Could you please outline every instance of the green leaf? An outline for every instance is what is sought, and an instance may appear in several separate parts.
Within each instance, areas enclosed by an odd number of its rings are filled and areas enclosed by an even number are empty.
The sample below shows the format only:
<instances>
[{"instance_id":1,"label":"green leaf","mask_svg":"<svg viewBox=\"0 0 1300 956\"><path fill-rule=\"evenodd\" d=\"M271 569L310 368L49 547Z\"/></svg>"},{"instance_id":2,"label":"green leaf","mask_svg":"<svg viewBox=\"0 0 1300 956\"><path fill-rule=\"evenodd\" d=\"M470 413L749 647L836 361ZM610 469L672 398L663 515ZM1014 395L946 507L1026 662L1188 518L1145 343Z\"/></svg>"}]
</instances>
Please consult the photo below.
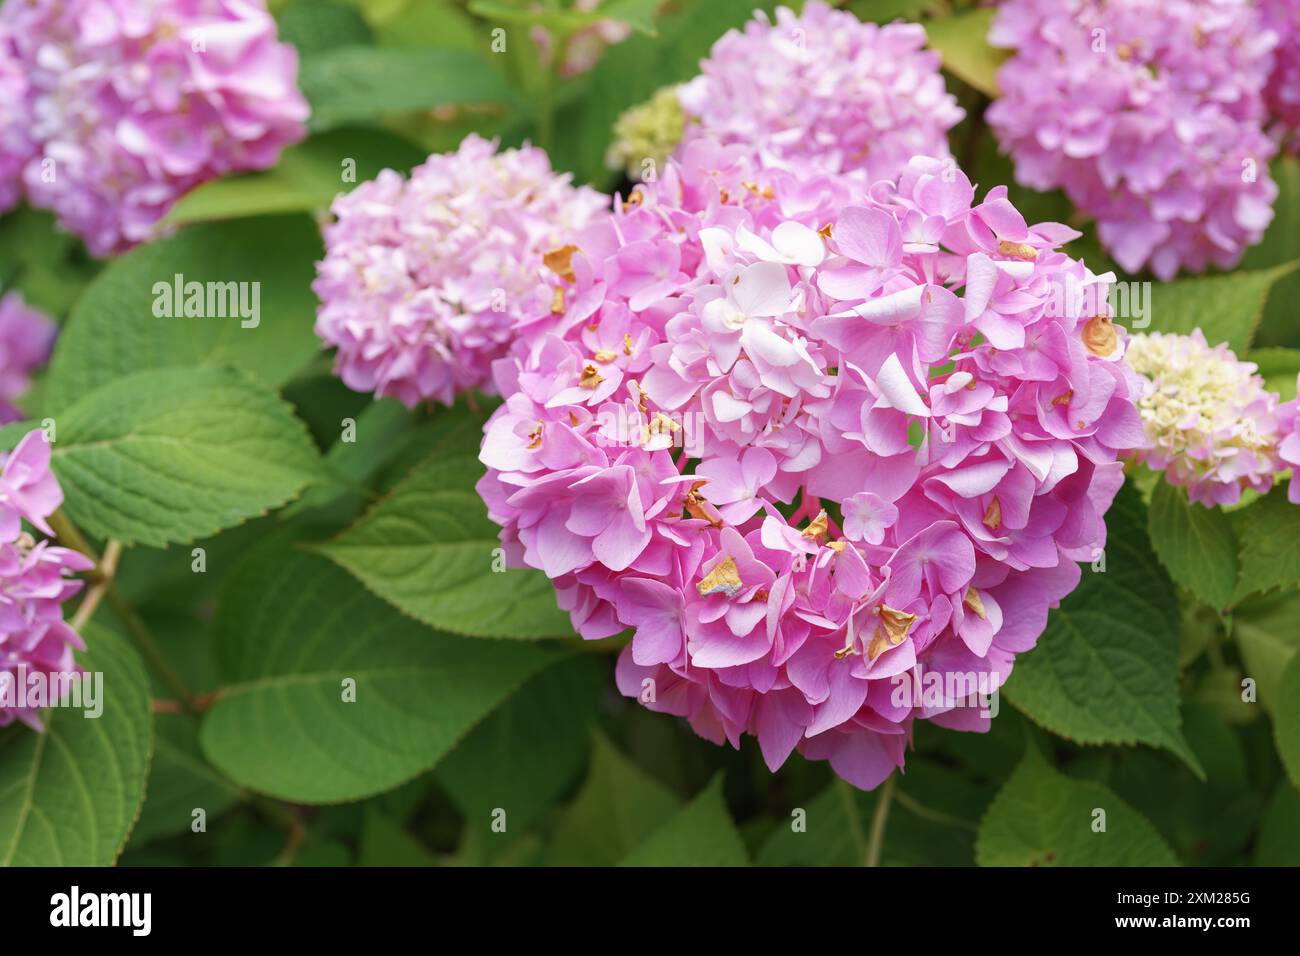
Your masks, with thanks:
<instances>
[{"instance_id":1,"label":"green leaf","mask_svg":"<svg viewBox=\"0 0 1300 956\"><path fill-rule=\"evenodd\" d=\"M1262 866L1278 866L1293 867L1300 866L1300 792L1284 780L1278 785L1265 813L1256 847L1256 864Z\"/></svg>"},{"instance_id":2,"label":"green leaf","mask_svg":"<svg viewBox=\"0 0 1300 956\"><path fill-rule=\"evenodd\" d=\"M345 45L365 44L371 42L371 33L365 19L355 7L324 0L293 0L276 14L279 38L281 42L294 44L300 55Z\"/></svg>"},{"instance_id":3,"label":"green leaf","mask_svg":"<svg viewBox=\"0 0 1300 956\"><path fill-rule=\"evenodd\" d=\"M74 522L96 537L160 546L205 537L285 503L320 473L319 456L306 431L287 404L260 385L232 369L203 367L145 370L113 382L84 397L59 416L51 464L63 487L66 509Z\"/></svg>"},{"instance_id":4,"label":"green leaf","mask_svg":"<svg viewBox=\"0 0 1300 956\"><path fill-rule=\"evenodd\" d=\"M350 191L357 184L374 179L383 168L406 172L426 159L425 149L387 131L350 128L321 133L285 151L276 165L269 170L226 177L205 183L183 196L167 215L166 222L175 225L279 213L316 212L327 209L338 194Z\"/></svg>"},{"instance_id":5,"label":"green leaf","mask_svg":"<svg viewBox=\"0 0 1300 956\"><path fill-rule=\"evenodd\" d=\"M319 551L352 573L375 593L418 620L443 630L476 637L536 638L566 636L573 632L567 616L557 608L554 587L542 572L530 569L493 570L501 564L497 526L488 518L485 505L473 486L485 471L477 459L481 425L475 416L448 411L446 427L432 453L388 495L341 535L319 546Z\"/></svg>"},{"instance_id":6,"label":"green leaf","mask_svg":"<svg viewBox=\"0 0 1300 956\"><path fill-rule=\"evenodd\" d=\"M372 122L377 115L397 114L449 105L508 102L513 96L503 78L485 56L457 49L393 48L349 45L303 57L298 81L313 110L308 126L314 133L355 122Z\"/></svg>"},{"instance_id":7,"label":"green leaf","mask_svg":"<svg viewBox=\"0 0 1300 956\"><path fill-rule=\"evenodd\" d=\"M359 844L359 865L367 867L383 866L392 867L429 867L438 865L438 859L400 826L374 806L366 806L364 822Z\"/></svg>"},{"instance_id":8,"label":"green leaf","mask_svg":"<svg viewBox=\"0 0 1300 956\"><path fill-rule=\"evenodd\" d=\"M928 21L926 27L930 46L940 52L944 69L991 98L997 98L999 94L996 78L997 71L1008 54L989 45L987 38L994 13L993 9L983 8L968 11L959 15Z\"/></svg>"},{"instance_id":9,"label":"green leaf","mask_svg":"<svg viewBox=\"0 0 1300 956\"><path fill-rule=\"evenodd\" d=\"M1261 242L1247 249L1239 268L1251 270L1266 268L1291 261L1300 247L1300 158L1283 152L1270 164L1270 171L1279 188L1278 198L1272 203L1274 216ZM1300 272L1294 271L1280 279L1268 297L1256 339L1261 345L1278 346L1295 345L1294 303L1300 295Z\"/></svg>"},{"instance_id":10,"label":"green leaf","mask_svg":"<svg viewBox=\"0 0 1300 956\"><path fill-rule=\"evenodd\" d=\"M499 808L507 813L510 828L526 828L559 797L581 773L605 679L604 669L589 655L577 655L543 671L476 727L439 766L434 774L472 826L490 827L493 811Z\"/></svg>"},{"instance_id":11,"label":"green leaf","mask_svg":"<svg viewBox=\"0 0 1300 956\"><path fill-rule=\"evenodd\" d=\"M56 347L51 366L47 404L55 414L94 389L133 372L162 367L231 365L277 387L285 382L320 350L312 329L317 302L310 288L316 259L323 255L319 233L307 217L287 216L199 226L163 240L138 247L111 263L87 288L70 315ZM167 304L154 289L157 282L173 286L177 274L187 283L245 283L247 312L256 300L260 317L254 328L229 301L224 308L214 294L214 309L231 317L184 317L178 307L170 310L172 317L155 316L155 302L165 314Z\"/></svg>"},{"instance_id":12,"label":"green leaf","mask_svg":"<svg viewBox=\"0 0 1300 956\"><path fill-rule=\"evenodd\" d=\"M1297 397L1297 377L1300 373L1300 349L1276 347L1252 349L1245 358L1258 365L1258 374L1264 378L1266 388L1270 391L1278 393L1280 401L1291 401Z\"/></svg>"},{"instance_id":13,"label":"green leaf","mask_svg":"<svg viewBox=\"0 0 1300 956\"><path fill-rule=\"evenodd\" d=\"M388 790L435 765L477 723L534 674L558 658L531 645L462 640L430 630L397 614L324 559L272 543L249 556L226 584L214 626L217 655L225 685L201 722L200 743L209 760L234 780L254 790L297 802L326 803L354 800ZM355 681L355 700L347 700L345 681Z\"/></svg>"},{"instance_id":14,"label":"green leaf","mask_svg":"<svg viewBox=\"0 0 1300 956\"><path fill-rule=\"evenodd\" d=\"M78 660L88 674L103 673L99 689L102 715L89 719L79 709L59 708L44 712L45 731L39 734L18 723L0 731L0 865L39 866L109 866L116 861L139 814L154 741L146 672L135 653L117 634L92 624L83 632L88 649Z\"/></svg>"},{"instance_id":15,"label":"green leaf","mask_svg":"<svg viewBox=\"0 0 1300 956\"><path fill-rule=\"evenodd\" d=\"M606 0L593 14L599 20L607 19L625 23L644 35L652 37L657 37L656 18L658 10L662 5L661 0Z\"/></svg>"},{"instance_id":16,"label":"green leaf","mask_svg":"<svg viewBox=\"0 0 1300 956\"><path fill-rule=\"evenodd\" d=\"M81 290L99 272L100 264L92 259L79 239L57 228L53 214L22 206L0 217L0 291L20 291L27 304L57 317L65 316Z\"/></svg>"},{"instance_id":17,"label":"green leaf","mask_svg":"<svg viewBox=\"0 0 1300 956\"><path fill-rule=\"evenodd\" d=\"M1293 785L1300 789L1300 655L1293 655L1282 674L1279 684L1279 695L1273 706L1274 736L1277 749Z\"/></svg>"},{"instance_id":18,"label":"green leaf","mask_svg":"<svg viewBox=\"0 0 1300 956\"><path fill-rule=\"evenodd\" d=\"M558 866L610 866L622 860L676 813L682 803L678 797L622 755L600 733L593 736L590 771L581 791L567 810L556 830L548 854L547 863Z\"/></svg>"},{"instance_id":19,"label":"green leaf","mask_svg":"<svg viewBox=\"0 0 1300 956\"><path fill-rule=\"evenodd\" d=\"M1241 570L1237 597L1300 583L1300 508L1287 500L1287 487L1279 486L1240 512L1240 553Z\"/></svg>"},{"instance_id":20,"label":"green leaf","mask_svg":"<svg viewBox=\"0 0 1300 956\"><path fill-rule=\"evenodd\" d=\"M400 446L400 441L412 431L416 416L396 399L386 398L368 403L351 423L352 434L342 434L329 448L325 457L325 465L331 480L313 486L296 502L286 510L286 515L329 504L340 496L350 493L365 501L371 494L369 483Z\"/></svg>"},{"instance_id":21,"label":"green leaf","mask_svg":"<svg viewBox=\"0 0 1300 956\"><path fill-rule=\"evenodd\" d=\"M723 775L719 773L691 802L655 831L620 863L625 866L675 867L686 866L748 866L748 855L723 798Z\"/></svg>"},{"instance_id":22,"label":"green leaf","mask_svg":"<svg viewBox=\"0 0 1300 956\"><path fill-rule=\"evenodd\" d=\"M975 848L980 866L1177 866L1176 856L1151 823L1103 785L1072 779L1053 770L1032 746L1023 761L999 793L981 823ZM1105 812L1105 832L1094 832L1097 809Z\"/></svg>"},{"instance_id":23,"label":"green leaf","mask_svg":"<svg viewBox=\"0 0 1300 956\"><path fill-rule=\"evenodd\" d=\"M157 838L192 831L194 809L202 808L209 826L223 813L241 799L241 791L212 768L203 757L198 747L197 726L189 715L156 716L156 745L148 781L147 796L138 822L131 835L133 849Z\"/></svg>"},{"instance_id":24,"label":"green leaf","mask_svg":"<svg viewBox=\"0 0 1300 956\"><path fill-rule=\"evenodd\" d=\"M1020 657L1005 690L1011 701L1037 723L1057 734L1083 744L1144 743L1169 749L1200 771L1180 731L1178 680L1179 621L1175 589L1150 548L1146 533L1147 517L1139 495L1128 485L1121 489L1105 519L1108 527L1105 572L1083 566L1080 586L1049 614L1047 627L1034 650Z\"/></svg>"},{"instance_id":25,"label":"green leaf","mask_svg":"<svg viewBox=\"0 0 1300 956\"><path fill-rule=\"evenodd\" d=\"M1292 261L1266 269L1235 272L1225 275L1181 279L1173 282L1152 284L1149 303L1150 328L1134 330L1187 334L1200 327L1211 347L1225 341L1239 355L1244 354L1252 342L1271 288L1300 265L1300 259Z\"/></svg>"},{"instance_id":26,"label":"green leaf","mask_svg":"<svg viewBox=\"0 0 1300 956\"><path fill-rule=\"evenodd\" d=\"M1282 593L1260 601L1253 601L1237 610L1232 617L1233 631L1245 668L1245 674L1256 682L1257 700L1271 713L1280 697L1280 677L1300 647L1300 604L1293 593Z\"/></svg>"},{"instance_id":27,"label":"green leaf","mask_svg":"<svg viewBox=\"0 0 1300 956\"><path fill-rule=\"evenodd\" d=\"M489 45L489 39L480 32L480 24L452 0L428 0L413 4L399 0L403 7L382 20L372 19L377 40L381 46L390 47L416 46L460 49L471 52L480 52Z\"/></svg>"},{"instance_id":28,"label":"green leaf","mask_svg":"<svg viewBox=\"0 0 1300 956\"><path fill-rule=\"evenodd\" d=\"M917 753L909 755L906 775L899 778L881 849L881 865L974 866L974 836L978 819L991 800L996 788L970 780L976 773L954 770ZM789 798L795 804L762 843L754 862L764 866L862 866L866 861L872 817L879 798L878 792L863 792L837 778L810 799ZM956 738L964 742L977 738L986 740L993 735L951 733L940 729L935 732L935 742ZM993 734L1000 734L1006 725L1001 718L994 725ZM1023 731L1010 735L1023 742Z\"/></svg>"},{"instance_id":29,"label":"green leaf","mask_svg":"<svg viewBox=\"0 0 1300 956\"><path fill-rule=\"evenodd\" d=\"M1183 490L1162 481L1155 488L1150 506L1148 530L1152 546L1174 581L1217 609L1228 608L1236 589L1238 570L1238 545L1231 522L1222 510L1190 503Z\"/></svg>"},{"instance_id":30,"label":"green leaf","mask_svg":"<svg viewBox=\"0 0 1300 956\"><path fill-rule=\"evenodd\" d=\"M1237 861L1256 830L1263 802L1250 785L1243 748L1237 734L1209 707L1189 701L1183 710L1186 737L1206 770L1205 779L1197 781L1185 768L1152 751L1137 750L1111 756L1103 782L1154 825L1182 861L1192 865L1228 865Z\"/></svg>"}]
</instances>

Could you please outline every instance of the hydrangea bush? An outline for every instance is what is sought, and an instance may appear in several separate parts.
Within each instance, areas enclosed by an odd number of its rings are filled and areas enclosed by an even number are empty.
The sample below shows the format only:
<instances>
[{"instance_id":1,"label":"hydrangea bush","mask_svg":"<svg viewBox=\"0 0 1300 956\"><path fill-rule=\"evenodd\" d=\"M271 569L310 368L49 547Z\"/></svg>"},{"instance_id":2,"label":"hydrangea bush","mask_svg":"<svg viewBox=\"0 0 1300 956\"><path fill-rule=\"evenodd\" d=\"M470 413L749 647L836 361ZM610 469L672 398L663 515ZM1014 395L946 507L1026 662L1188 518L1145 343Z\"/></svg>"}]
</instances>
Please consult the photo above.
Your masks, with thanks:
<instances>
[{"instance_id":1,"label":"hydrangea bush","mask_svg":"<svg viewBox=\"0 0 1300 956\"><path fill-rule=\"evenodd\" d=\"M1297 324L1295 4L1278 0L1007 0L994 4L512 2L361 4L313 0L2 0L0 31L0 780L31 783L0 789L0 863L720 865L1300 864L1300 659L1294 651L1300 577L1300 328ZM66 768L94 772L94 786L69 788Z\"/></svg>"}]
</instances>

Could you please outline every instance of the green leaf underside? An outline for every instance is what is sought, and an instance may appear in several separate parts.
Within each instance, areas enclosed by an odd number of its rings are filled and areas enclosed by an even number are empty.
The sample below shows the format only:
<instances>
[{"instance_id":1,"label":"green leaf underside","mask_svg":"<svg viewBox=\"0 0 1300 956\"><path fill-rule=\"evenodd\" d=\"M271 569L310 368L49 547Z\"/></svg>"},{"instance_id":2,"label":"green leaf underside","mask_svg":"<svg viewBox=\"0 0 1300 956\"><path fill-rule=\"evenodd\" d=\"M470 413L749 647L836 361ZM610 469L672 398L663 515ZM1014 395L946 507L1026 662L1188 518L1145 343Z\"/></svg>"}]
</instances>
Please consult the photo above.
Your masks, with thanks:
<instances>
[{"instance_id":1,"label":"green leaf underside","mask_svg":"<svg viewBox=\"0 0 1300 956\"><path fill-rule=\"evenodd\" d=\"M64 707L44 711L45 732L39 734L18 723L0 732L0 865L35 866L106 866L114 864L139 814L153 743L148 684L142 664L126 642L109 630L91 625L83 631L88 648L78 659L87 672L102 672L101 698L103 709L100 718L86 718L81 710Z\"/></svg>"},{"instance_id":2,"label":"green leaf underside","mask_svg":"<svg viewBox=\"0 0 1300 956\"><path fill-rule=\"evenodd\" d=\"M1069 778L1053 770L1031 746L1022 763L1004 785L980 824L976 850L980 866L1176 866L1177 857L1149 821L1103 785ZM1105 832L1093 830L1098 810L1104 811Z\"/></svg>"},{"instance_id":3,"label":"green leaf underside","mask_svg":"<svg viewBox=\"0 0 1300 956\"><path fill-rule=\"evenodd\" d=\"M433 450L392 492L338 537L319 546L320 552L347 569L378 595L411 616L434 627L469 636L527 638L567 636L573 632L567 616L558 609L553 585L542 572L530 569L492 570L500 564L498 528L487 516L486 507L474 487L484 470L476 457L479 424L469 415L452 424Z\"/></svg>"},{"instance_id":4,"label":"green leaf underside","mask_svg":"<svg viewBox=\"0 0 1300 956\"><path fill-rule=\"evenodd\" d=\"M1107 517L1106 572L1095 572L1085 564L1079 586L1049 615L1047 627L1034 650L1019 657L1005 691L1012 702L1036 722L1055 733L1083 744L1143 743L1171 750L1199 772L1196 760L1181 733L1177 691L1179 628L1176 594L1170 580L1153 553L1146 536L1147 517L1139 495L1128 485L1121 489Z\"/></svg>"},{"instance_id":5,"label":"green leaf underside","mask_svg":"<svg viewBox=\"0 0 1300 956\"><path fill-rule=\"evenodd\" d=\"M398 614L324 559L273 544L252 553L227 582L214 627L219 665L226 685L202 721L199 743L210 761L234 780L257 791L298 802L329 803L358 799L388 790L435 765L477 723L534 674L559 657L527 644L464 640L435 632ZM344 701L344 681L355 680L355 702Z\"/></svg>"},{"instance_id":6,"label":"green leaf underside","mask_svg":"<svg viewBox=\"0 0 1300 956\"><path fill-rule=\"evenodd\" d=\"M305 428L281 398L237 371L223 368L200 367L146 370L117 380L83 398L59 416L51 464L64 490L66 510L76 524L97 537L158 546L206 537L285 503L320 473L319 455Z\"/></svg>"}]
</instances>

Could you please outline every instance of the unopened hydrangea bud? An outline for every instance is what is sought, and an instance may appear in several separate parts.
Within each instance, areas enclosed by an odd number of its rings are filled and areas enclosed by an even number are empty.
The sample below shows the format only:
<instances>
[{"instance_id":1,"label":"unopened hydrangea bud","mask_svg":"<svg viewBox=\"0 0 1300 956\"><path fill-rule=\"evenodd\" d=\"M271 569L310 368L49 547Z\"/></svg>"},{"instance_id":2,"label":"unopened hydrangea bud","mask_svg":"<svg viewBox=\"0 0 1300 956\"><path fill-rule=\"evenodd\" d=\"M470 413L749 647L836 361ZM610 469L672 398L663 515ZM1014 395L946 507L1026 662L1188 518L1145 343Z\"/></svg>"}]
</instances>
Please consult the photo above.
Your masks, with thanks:
<instances>
[{"instance_id":1,"label":"unopened hydrangea bud","mask_svg":"<svg viewBox=\"0 0 1300 956\"><path fill-rule=\"evenodd\" d=\"M633 180L643 179L647 160L661 168L683 137L685 118L675 87L667 87L658 91L645 103L632 107L621 115L613 127L613 140L607 152L605 161L608 168L622 170Z\"/></svg>"}]
</instances>

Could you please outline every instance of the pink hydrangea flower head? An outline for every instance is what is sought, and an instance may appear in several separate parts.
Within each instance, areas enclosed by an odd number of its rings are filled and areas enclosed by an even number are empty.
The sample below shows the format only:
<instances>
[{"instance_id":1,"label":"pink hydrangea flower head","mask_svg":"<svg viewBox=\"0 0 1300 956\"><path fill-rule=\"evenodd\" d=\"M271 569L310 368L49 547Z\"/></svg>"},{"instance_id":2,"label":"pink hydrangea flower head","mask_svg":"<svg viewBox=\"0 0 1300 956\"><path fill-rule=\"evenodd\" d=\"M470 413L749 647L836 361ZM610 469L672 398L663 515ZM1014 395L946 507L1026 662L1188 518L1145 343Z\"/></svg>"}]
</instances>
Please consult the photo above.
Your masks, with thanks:
<instances>
[{"instance_id":1,"label":"pink hydrangea flower head","mask_svg":"<svg viewBox=\"0 0 1300 956\"><path fill-rule=\"evenodd\" d=\"M1138 452L1139 461L1163 473L1171 484L1187 487L1190 499L1208 506L1237 503L1245 487L1267 493L1278 468L1279 421L1276 395L1268 391L1254 363L1239 361L1225 343L1211 348L1199 328L1188 335L1153 333L1131 335L1127 355L1128 364L1148 381L1137 403L1150 446Z\"/></svg>"},{"instance_id":2,"label":"pink hydrangea flower head","mask_svg":"<svg viewBox=\"0 0 1300 956\"><path fill-rule=\"evenodd\" d=\"M56 478L49 472L50 446L43 431L28 432L11 453L0 455L0 668L0 727L18 720L39 731L42 727L39 710L25 703L26 694L19 689L35 680L45 680L79 671L72 651L85 649L81 638L63 619L62 604L81 590L82 581L70 578L71 573L91 569L93 563L79 552L38 541L21 528L23 518L49 535L46 520L63 501Z\"/></svg>"},{"instance_id":3,"label":"pink hydrangea flower head","mask_svg":"<svg viewBox=\"0 0 1300 956\"><path fill-rule=\"evenodd\" d=\"M1119 455L1145 440L1134 402L1141 381L1123 362L1124 334L1087 303L1104 303L1113 275L1096 276L1058 248L1078 234L1056 223L1028 224L998 186L978 202L970 181L948 161L917 157L895 179L877 182L761 166L748 146L690 141L653 184L644 184L574 238L569 271L545 276L544 308L525 318L508 356L493 365L504 402L486 425L480 458L489 470L478 485L511 562L544 570L581 636L595 640L635 629L616 670L619 688L651 708L684 717L701 736L734 744L752 734L773 770L796 749L868 789L901 765L916 719L970 731L988 727L973 688L994 692L1045 626L1047 611L1078 583L1078 560L1093 559L1106 538L1103 515L1123 479ZM923 674L942 677L936 692Z\"/></svg>"},{"instance_id":4,"label":"pink hydrangea flower head","mask_svg":"<svg viewBox=\"0 0 1300 956\"><path fill-rule=\"evenodd\" d=\"M1288 498L1290 502L1300 504L1300 479L1296 479L1300 471L1300 397L1279 406L1277 414L1280 438L1277 453L1280 460L1280 469L1290 468L1292 472L1288 488ZM1300 376L1297 376L1297 386L1300 390Z\"/></svg>"},{"instance_id":5,"label":"pink hydrangea flower head","mask_svg":"<svg viewBox=\"0 0 1300 956\"><path fill-rule=\"evenodd\" d=\"M12 291L0 297L0 424L18 420L23 416L12 403L28 390L32 373L45 364L49 357L57 330L55 323L47 316L25 304L20 293Z\"/></svg>"},{"instance_id":6,"label":"pink hydrangea flower head","mask_svg":"<svg viewBox=\"0 0 1300 956\"><path fill-rule=\"evenodd\" d=\"M899 22L885 26L861 22L851 13L835 10L819 0L810 0L799 17L786 7L777 8L775 23L761 11L741 31L731 30L715 43L709 57L701 63L701 75L679 88L680 103L689 117L686 139L704 138L727 144L742 143L758 150L767 164L804 165L821 172L861 171L866 181L895 177L913 155L949 156L947 133L965 115L943 83L938 55L925 49L926 33L920 24Z\"/></svg>"},{"instance_id":7,"label":"pink hydrangea flower head","mask_svg":"<svg viewBox=\"0 0 1300 956\"><path fill-rule=\"evenodd\" d=\"M1199 0L1008 0L1000 5L989 37L991 44L1014 51L997 75L1002 94L986 113L1003 149L1014 157L1017 181L1039 190L1062 188L1079 209L1096 220L1100 241L1122 268L1133 273L1147 266L1163 280L1182 270L1201 271L1211 264L1233 268L1247 246L1259 242L1270 220L1277 189L1267 170L1276 146L1264 130L1266 119L1263 92L1277 35L1263 29L1256 8L1246 0L1207 3Z\"/></svg>"},{"instance_id":8,"label":"pink hydrangea flower head","mask_svg":"<svg viewBox=\"0 0 1300 956\"><path fill-rule=\"evenodd\" d=\"M22 170L36 150L29 136L31 121L28 111L28 85L22 64L17 55L4 24L0 21L0 214L17 204L21 197Z\"/></svg>"},{"instance_id":9,"label":"pink hydrangea flower head","mask_svg":"<svg viewBox=\"0 0 1300 956\"><path fill-rule=\"evenodd\" d=\"M1264 24L1278 36L1278 44L1274 53L1274 64L1265 92L1266 101L1272 118L1276 121L1280 139L1290 152L1300 152L1300 0L1261 0L1260 7Z\"/></svg>"},{"instance_id":10,"label":"pink hydrangea flower head","mask_svg":"<svg viewBox=\"0 0 1300 956\"><path fill-rule=\"evenodd\" d=\"M267 168L275 163L284 147L304 137L308 105L296 86L297 54L291 46L277 42L276 25L261 0L33 0L4 4L0 24L24 69L35 154L25 164L23 178L31 204L54 211L63 227L83 238L93 255L106 256L154 236L160 220L182 194L199 184L230 172Z\"/></svg>"},{"instance_id":11,"label":"pink hydrangea flower head","mask_svg":"<svg viewBox=\"0 0 1300 956\"><path fill-rule=\"evenodd\" d=\"M334 222L325 228L326 253L313 287L322 302L315 330L327 346L338 347L336 371L351 389L395 396L409 406L430 398L450 405L457 391L490 386L491 362L502 356L520 317L551 304L538 280L547 263L564 272L568 267L567 236L608 206L606 197L586 187L573 188L568 175L555 174L544 151L535 147L496 152L496 144L471 134L454 153L432 156L406 180L390 169L334 201Z\"/></svg>"}]
</instances>

